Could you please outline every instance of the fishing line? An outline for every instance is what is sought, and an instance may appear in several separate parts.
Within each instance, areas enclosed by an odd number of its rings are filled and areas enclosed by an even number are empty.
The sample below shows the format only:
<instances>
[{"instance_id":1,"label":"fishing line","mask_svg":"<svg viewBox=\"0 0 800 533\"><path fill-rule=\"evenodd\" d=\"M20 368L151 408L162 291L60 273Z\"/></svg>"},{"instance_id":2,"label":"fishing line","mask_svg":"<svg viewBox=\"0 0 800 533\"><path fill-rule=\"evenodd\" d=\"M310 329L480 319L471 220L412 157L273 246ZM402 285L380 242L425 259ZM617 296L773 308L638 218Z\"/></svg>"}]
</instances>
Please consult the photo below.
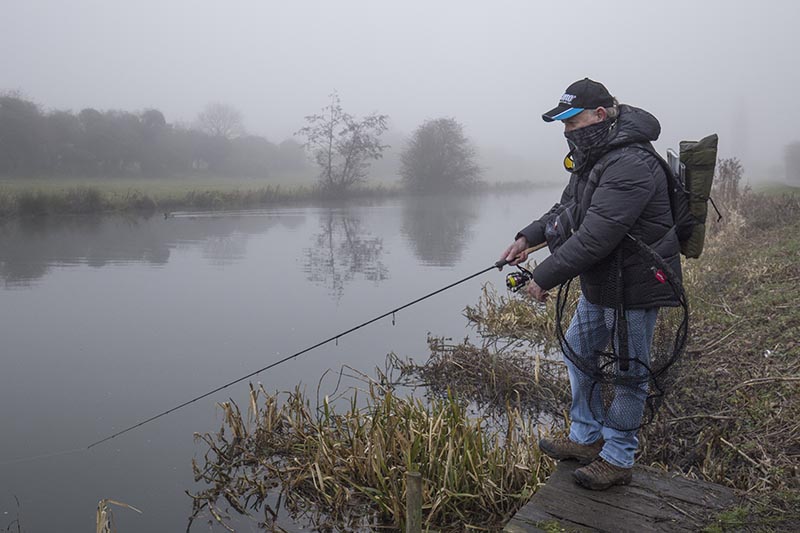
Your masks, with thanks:
<instances>
[{"instance_id":1,"label":"fishing line","mask_svg":"<svg viewBox=\"0 0 800 533\"><path fill-rule=\"evenodd\" d=\"M137 423L91 444L86 447L88 449L112 439L149 423L209 396L255 376L260 373L273 368L321 346L334 341L338 343L338 339L353 332L388 316L393 316L400 311L483 274L496 268L500 269L509 263L504 258L491 266L410 302L378 316L295 353L218 387L194 398ZM527 254L545 247L545 243L525 250Z\"/></svg>"},{"instance_id":2,"label":"fishing line","mask_svg":"<svg viewBox=\"0 0 800 533\"><path fill-rule=\"evenodd\" d=\"M0 466L7 466L24 463L26 462L43 459L82 452L86 452L88 448L83 447L43 454L6 461L0 462Z\"/></svg>"}]
</instances>

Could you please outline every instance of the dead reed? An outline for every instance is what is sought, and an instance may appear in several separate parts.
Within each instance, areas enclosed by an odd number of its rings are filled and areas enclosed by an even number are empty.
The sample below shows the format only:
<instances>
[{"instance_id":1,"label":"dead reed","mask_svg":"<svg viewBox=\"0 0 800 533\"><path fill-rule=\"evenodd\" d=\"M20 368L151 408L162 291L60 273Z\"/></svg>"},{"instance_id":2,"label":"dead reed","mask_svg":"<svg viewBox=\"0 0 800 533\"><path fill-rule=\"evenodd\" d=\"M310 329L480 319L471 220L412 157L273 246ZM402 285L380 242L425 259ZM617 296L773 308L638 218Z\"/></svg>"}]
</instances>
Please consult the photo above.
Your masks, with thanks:
<instances>
[{"instance_id":1,"label":"dead reed","mask_svg":"<svg viewBox=\"0 0 800 533\"><path fill-rule=\"evenodd\" d=\"M103 499L98 502L96 517L96 533L116 533L117 529L114 521L114 517L109 504L111 504L129 509L141 514L140 510L128 504L111 499Z\"/></svg>"},{"instance_id":2,"label":"dead reed","mask_svg":"<svg viewBox=\"0 0 800 533\"><path fill-rule=\"evenodd\" d=\"M277 493L293 517L306 516L320 529L403 528L405 516L405 473L411 469L421 473L423 480L423 528L444 531L459 531L471 528L497 529L528 499L545 475L549 464L537 451L535 428L514 410L509 411L504 428L489 431L480 418L470 418L465 407L454 396L425 403L417 399L398 397L392 388L370 380L365 389L353 390L345 410L337 413L334 402L327 398L315 409L302 391L274 395L251 385L249 408L244 415L234 401L223 403L224 425L217 434L196 435L209 447L201 464L194 462L195 479L206 487L195 494L193 520L206 513L225 527L231 511L246 515L261 509L265 527L273 526L278 510L267 503L268 495Z\"/></svg>"},{"instance_id":3,"label":"dead reed","mask_svg":"<svg viewBox=\"0 0 800 533\"><path fill-rule=\"evenodd\" d=\"M523 341L533 346L538 346L547 351L553 350L556 342L555 298L550 298L546 304L535 304L529 299L519 296L499 294L492 284L487 283L483 288L478 303L474 306L467 306L463 314L484 340L498 340L502 345L514 341Z\"/></svg>"},{"instance_id":4,"label":"dead reed","mask_svg":"<svg viewBox=\"0 0 800 533\"><path fill-rule=\"evenodd\" d=\"M523 341L515 341L498 350L495 338L479 347L468 340L455 344L443 338L429 337L430 358L423 364L417 364L411 359L403 360L390 353L388 366L399 371L399 378L404 385L425 387L428 396L443 399L454 394L463 401L472 402L479 411L494 416L503 416L511 407L527 417L549 425L552 420L562 417L565 407L569 402L569 389L564 362L546 356Z\"/></svg>"}]
</instances>

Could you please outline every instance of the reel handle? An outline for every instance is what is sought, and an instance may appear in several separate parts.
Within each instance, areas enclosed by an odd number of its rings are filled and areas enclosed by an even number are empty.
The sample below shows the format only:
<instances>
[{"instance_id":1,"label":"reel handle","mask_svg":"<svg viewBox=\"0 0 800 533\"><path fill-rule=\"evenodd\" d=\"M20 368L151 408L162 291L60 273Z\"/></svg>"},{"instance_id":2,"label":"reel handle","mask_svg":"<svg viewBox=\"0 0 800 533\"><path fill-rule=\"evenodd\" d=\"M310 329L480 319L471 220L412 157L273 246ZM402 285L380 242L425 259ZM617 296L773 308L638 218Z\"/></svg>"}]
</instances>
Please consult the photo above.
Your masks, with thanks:
<instances>
[{"instance_id":1,"label":"reel handle","mask_svg":"<svg viewBox=\"0 0 800 533\"><path fill-rule=\"evenodd\" d=\"M528 248L524 250L524 253L529 254L539 250L547 246L546 240L543 242ZM494 264L495 267L500 269L510 263L505 259L501 259Z\"/></svg>"}]
</instances>

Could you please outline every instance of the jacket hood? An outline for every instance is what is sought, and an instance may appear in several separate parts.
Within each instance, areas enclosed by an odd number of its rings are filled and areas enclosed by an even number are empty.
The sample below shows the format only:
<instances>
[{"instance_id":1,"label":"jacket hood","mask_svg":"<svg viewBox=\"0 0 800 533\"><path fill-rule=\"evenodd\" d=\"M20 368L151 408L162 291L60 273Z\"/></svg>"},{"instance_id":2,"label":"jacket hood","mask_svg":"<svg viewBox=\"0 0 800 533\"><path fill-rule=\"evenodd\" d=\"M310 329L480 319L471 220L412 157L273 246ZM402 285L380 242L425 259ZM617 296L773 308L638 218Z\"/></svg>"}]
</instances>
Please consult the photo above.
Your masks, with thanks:
<instances>
[{"instance_id":1,"label":"jacket hood","mask_svg":"<svg viewBox=\"0 0 800 533\"><path fill-rule=\"evenodd\" d=\"M627 105L619 105L619 115L614 135L607 142L607 146L612 147L639 142L651 142L657 140L661 131L660 123L653 115L642 109Z\"/></svg>"},{"instance_id":2,"label":"jacket hood","mask_svg":"<svg viewBox=\"0 0 800 533\"><path fill-rule=\"evenodd\" d=\"M627 105L619 105L619 115L605 139L598 144L584 151L575 149L571 153L576 169L572 171L581 174L587 173L602 156L619 147L635 143L647 143L657 140L661 131L660 123L653 115L642 109Z\"/></svg>"}]
</instances>

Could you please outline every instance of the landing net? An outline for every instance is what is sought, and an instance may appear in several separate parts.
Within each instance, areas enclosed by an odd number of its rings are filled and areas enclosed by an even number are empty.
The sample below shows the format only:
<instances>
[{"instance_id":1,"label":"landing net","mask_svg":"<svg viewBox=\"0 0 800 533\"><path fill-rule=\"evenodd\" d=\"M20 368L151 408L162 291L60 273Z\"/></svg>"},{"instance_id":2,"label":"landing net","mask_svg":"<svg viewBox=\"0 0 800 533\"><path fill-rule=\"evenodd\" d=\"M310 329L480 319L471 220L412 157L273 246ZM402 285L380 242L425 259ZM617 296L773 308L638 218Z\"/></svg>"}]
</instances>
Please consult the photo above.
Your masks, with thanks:
<instances>
[{"instance_id":1,"label":"landing net","mask_svg":"<svg viewBox=\"0 0 800 533\"><path fill-rule=\"evenodd\" d=\"M626 309L624 303L624 280L622 274L622 245L609 268L601 305L590 304L580 293L579 283L570 280L559 288L556 307L556 332L570 372L574 399L576 386L589 390L588 407L594 419L605 426L621 431L635 431L652 420L663 400L665 392L670 386L670 370L683 353L687 341L689 316L685 293L678 277L655 251L640 241L635 241L641 256L651 263L651 271L672 288L679 306L648 309Z\"/></svg>"}]
</instances>

